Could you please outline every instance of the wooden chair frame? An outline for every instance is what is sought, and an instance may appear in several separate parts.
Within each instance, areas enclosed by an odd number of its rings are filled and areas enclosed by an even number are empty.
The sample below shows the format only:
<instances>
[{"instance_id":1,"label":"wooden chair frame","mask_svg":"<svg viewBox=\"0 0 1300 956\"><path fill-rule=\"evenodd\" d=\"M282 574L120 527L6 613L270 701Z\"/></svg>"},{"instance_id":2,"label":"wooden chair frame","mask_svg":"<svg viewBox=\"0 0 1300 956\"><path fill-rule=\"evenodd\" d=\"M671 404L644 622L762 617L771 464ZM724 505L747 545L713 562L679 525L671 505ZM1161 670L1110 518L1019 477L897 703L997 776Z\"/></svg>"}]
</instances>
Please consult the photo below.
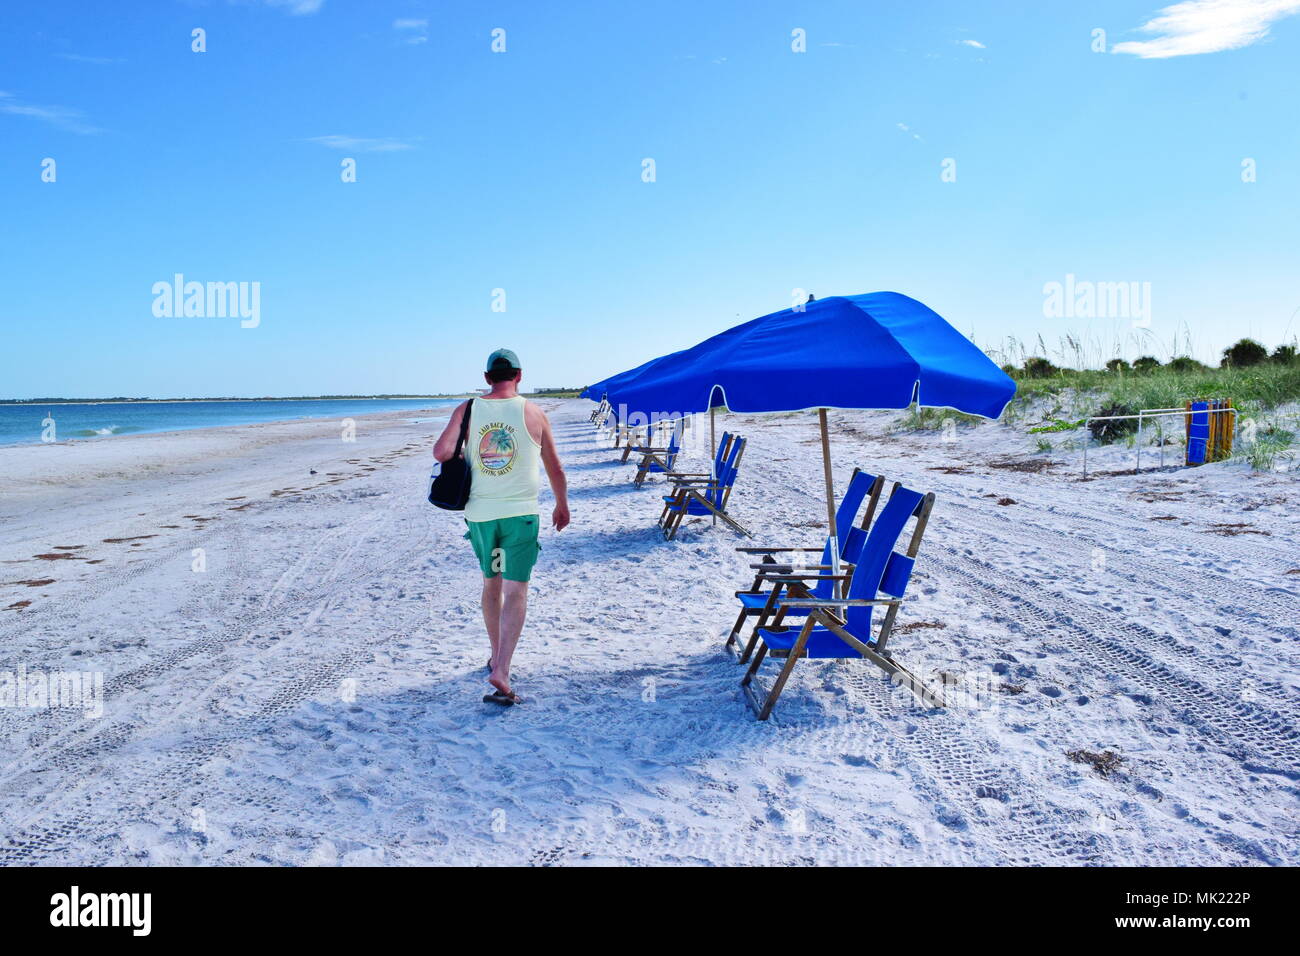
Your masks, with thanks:
<instances>
[{"instance_id":1,"label":"wooden chair frame","mask_svg":"<svg viewBox=\"0 0 1300 956\"><path fill-rule=\"evenodd\" d=\"M717 476L701 480L693 479L683 479L675 483L672 502L665 502L665 507L661 515L661 524L666 540L674 540L691 503L696 501L712 515L719 518L736 531L748 537L753 536L746 528L727 514L726 508L747 444L743 438L734 439L743 443L735 453L735 459L729 465L731 472L729 480L724 483ZM716 506L709 498L709 494L720 494L720 500Z\"/></svg>"},{"instance_id":2,"label":"wooden chair frame","mask_svg":"<svg viewBox=\"0 0 1300 956\"><path fill-rule=\"evenodd\" d=\"M795 565L789 562L777 562L773 554L812 553L822 554L825 546L819 549L810 547L737 547L738 552L763 556L761 562L749 566L757 573L748 592L735 592L738 598L743 593L760 593L765 585L771 585L767 603L761 610L743 605L724 645L724 651L739 647L738 639L746 618L757 617L744 650L738 657L738 664L749 660L757 640L757 631L771 620L776 624L778 614L782 621L785 613L776 607L789 581L793 575L815 582L828 578L841 581L841 589L846 588L851 581L852 563L842 561L840 567L845 573L836 578L828 574L835 568L825 565ZM866 508L858 527L868 533L879 503L885 481L884 476L877 476L865 496ZM861 470L855 467L849 483L854 480ZM813 596L805 588L805 593L797 596ZM901 486L896 482L894 488Z\"/></svg>"},{"instance_id":3,"label":"wooden chair frame","mask_svg":"<svg viewBox=\"0 0 1300 956\"><path fill-rule=\"evenodd\" d=\"M747 702L761 720L768 719L798 660L804 656L804 649L814 627L820 624L865 658L886 672L895 682L907 687L926 706L943 707L943 695L929 687L916 675L900 664L886 650L902 598L849 599L845 598L823 599L812 597L806 586L806 576L792 576L782 579L790 596L776 602L779 620L770 629L778 628L785 609L791 607L808 607L809 613L802 626L797 640L788 653L773 652L775 658L785 657L785 663L768 693L762 696L755 690L755 676L769 650L756 629L754 638L761 644L741 683ZM846 614L848 607L882 605L888 608L874 643L870 646L847 629ZM934 503L934 494L924 496L913 513L916 522L906 553L907 557L915 559ZM796 589L802 589L803 595L795 596Z\"/></svg>"},{"instance_id":4,"label":"wooden chair frame","mask_svg":"<svg viewBox=\"0 0 1300 956\"><path fill-rule=\"evenodd\" d=\"M675 473L671 467L682 450L682 445L685 439L683 428L679 425L674 425L668 446L644 446L635 450L644 455L633 480L637 487L641 487L656 465L658 470L670 476ZM673 447L674 441L678 447Z\"/></svg>"}]
</instances>

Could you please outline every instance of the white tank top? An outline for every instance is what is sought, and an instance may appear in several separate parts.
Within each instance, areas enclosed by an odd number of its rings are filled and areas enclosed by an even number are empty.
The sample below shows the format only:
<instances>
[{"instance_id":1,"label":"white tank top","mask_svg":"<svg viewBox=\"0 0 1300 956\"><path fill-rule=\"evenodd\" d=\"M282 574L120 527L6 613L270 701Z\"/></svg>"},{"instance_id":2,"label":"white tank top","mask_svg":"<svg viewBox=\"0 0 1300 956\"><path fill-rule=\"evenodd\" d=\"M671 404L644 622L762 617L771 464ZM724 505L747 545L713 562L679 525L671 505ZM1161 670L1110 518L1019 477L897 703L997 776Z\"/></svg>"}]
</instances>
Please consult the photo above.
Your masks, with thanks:
<instances>
[{"instance_id":1,"label":"white tank top","mask_svg":"<svg viewBox=\"0 0 1300 956\"><path fill-rule=\"evenodd\" d=\"M540 446L532 437L526 426L524 397L501 399L474 398L471 406L466 458L472 471L471 492L464 512L466 520L477 522L538 514Z\"/></svg>"}]
</instances>

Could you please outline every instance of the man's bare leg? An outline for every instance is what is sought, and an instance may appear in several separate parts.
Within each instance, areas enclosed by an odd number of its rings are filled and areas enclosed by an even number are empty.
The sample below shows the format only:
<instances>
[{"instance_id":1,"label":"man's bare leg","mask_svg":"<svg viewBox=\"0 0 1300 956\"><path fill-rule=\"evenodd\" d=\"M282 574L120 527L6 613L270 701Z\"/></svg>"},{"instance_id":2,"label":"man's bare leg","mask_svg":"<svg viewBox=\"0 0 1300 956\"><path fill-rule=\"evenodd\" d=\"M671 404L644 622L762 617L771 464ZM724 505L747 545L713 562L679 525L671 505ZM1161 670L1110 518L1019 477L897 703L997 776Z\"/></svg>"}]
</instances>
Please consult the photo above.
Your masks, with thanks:
<instances>
[{"instance_id":1,"label":"man's bare leg","mask_svg":"<svg viewBox=\"0 0 1300 956\"><path fill-rule=\"evenodd\" d=\"M488 681L502 693L508 695L512 693L510 682L510 666L526 617L528 589L528 582L506 581L501 586L501 608L498 638L494 643L493 668Z\"/></svg>"},{"instance_id":2,"label":"man's bare leg","mask_svg":"<svg viewBox=\"0 0 1300 956\"><path fill-rule=\"evenodd\" d=\"M491 647L491 661L495 663L500 639L500 623L502 615L502 577L498 575L493 578L483 578L482 603L482 610L485 627L488 634Z\"/></svg>"}]
</instances>

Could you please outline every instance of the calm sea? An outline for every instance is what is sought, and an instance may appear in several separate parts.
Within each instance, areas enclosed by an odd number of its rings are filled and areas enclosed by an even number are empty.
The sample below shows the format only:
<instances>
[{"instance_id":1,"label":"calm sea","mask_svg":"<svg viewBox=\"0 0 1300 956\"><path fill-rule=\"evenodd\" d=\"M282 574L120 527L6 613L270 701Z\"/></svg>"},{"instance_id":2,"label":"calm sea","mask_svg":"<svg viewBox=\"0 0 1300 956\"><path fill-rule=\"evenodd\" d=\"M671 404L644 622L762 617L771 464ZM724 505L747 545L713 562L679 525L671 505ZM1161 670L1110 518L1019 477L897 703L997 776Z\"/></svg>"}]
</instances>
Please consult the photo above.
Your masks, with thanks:
<instances>
[{"instance_id":1,"label":"calm sea","mask_svg":"<svg viewBox=\"0 0 1300 956\"><path fill-rule=\"evenodd\" d=\"M54 419L53 434L56 440L102 438L118 435L170 431L296 419L352 417L380 412L408 410L432 410L430 417L439 417L438 410L457 405L457 399L333 399L325 400L200 401L120 403L79 403L40 405L0 405L0 445L41 443L47 417Z\"/></svg>"}]
</instances>

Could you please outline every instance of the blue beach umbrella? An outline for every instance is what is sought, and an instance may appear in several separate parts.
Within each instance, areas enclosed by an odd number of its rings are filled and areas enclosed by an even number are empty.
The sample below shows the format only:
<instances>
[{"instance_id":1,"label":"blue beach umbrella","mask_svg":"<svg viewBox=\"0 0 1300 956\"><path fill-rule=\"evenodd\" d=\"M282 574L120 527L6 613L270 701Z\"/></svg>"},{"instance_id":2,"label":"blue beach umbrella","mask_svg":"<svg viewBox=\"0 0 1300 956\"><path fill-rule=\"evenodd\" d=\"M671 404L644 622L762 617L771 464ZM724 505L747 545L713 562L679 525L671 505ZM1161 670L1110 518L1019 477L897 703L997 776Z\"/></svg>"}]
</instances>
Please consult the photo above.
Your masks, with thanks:
<instances>
[{"instance_id":1,"label":"blue beach umbrella","mask_svg":"<svg viewBox=\"0 0 1300 956\"><path fill-rule=\"evenodd\" d=\"M1015 395L1015 382L965 336L923 303L894 291L867 294L819 299L732 327L688 349L667 355L605 380L601 394L627 413L640 413L648 419L685 416L723 405L737 413L779 412L818 409L820 419L831 538L836 534L826 409L902 409L912 405L946 408L995 420Z\"/></svg>"},{"instance_id":2,"label":"blue beach umbrella","mask_svg":"<svg viewBox=\"0 0 1300 956\"><path fill-rule=\"evenodd\" d=\"M581 392L579 397L598 402L610 397L614 392L620 391L639 376L648 372L659 364L673 357L673 355L656 357L632 369L618 373L589 386Z\"/></svg>"}]
</instances>

